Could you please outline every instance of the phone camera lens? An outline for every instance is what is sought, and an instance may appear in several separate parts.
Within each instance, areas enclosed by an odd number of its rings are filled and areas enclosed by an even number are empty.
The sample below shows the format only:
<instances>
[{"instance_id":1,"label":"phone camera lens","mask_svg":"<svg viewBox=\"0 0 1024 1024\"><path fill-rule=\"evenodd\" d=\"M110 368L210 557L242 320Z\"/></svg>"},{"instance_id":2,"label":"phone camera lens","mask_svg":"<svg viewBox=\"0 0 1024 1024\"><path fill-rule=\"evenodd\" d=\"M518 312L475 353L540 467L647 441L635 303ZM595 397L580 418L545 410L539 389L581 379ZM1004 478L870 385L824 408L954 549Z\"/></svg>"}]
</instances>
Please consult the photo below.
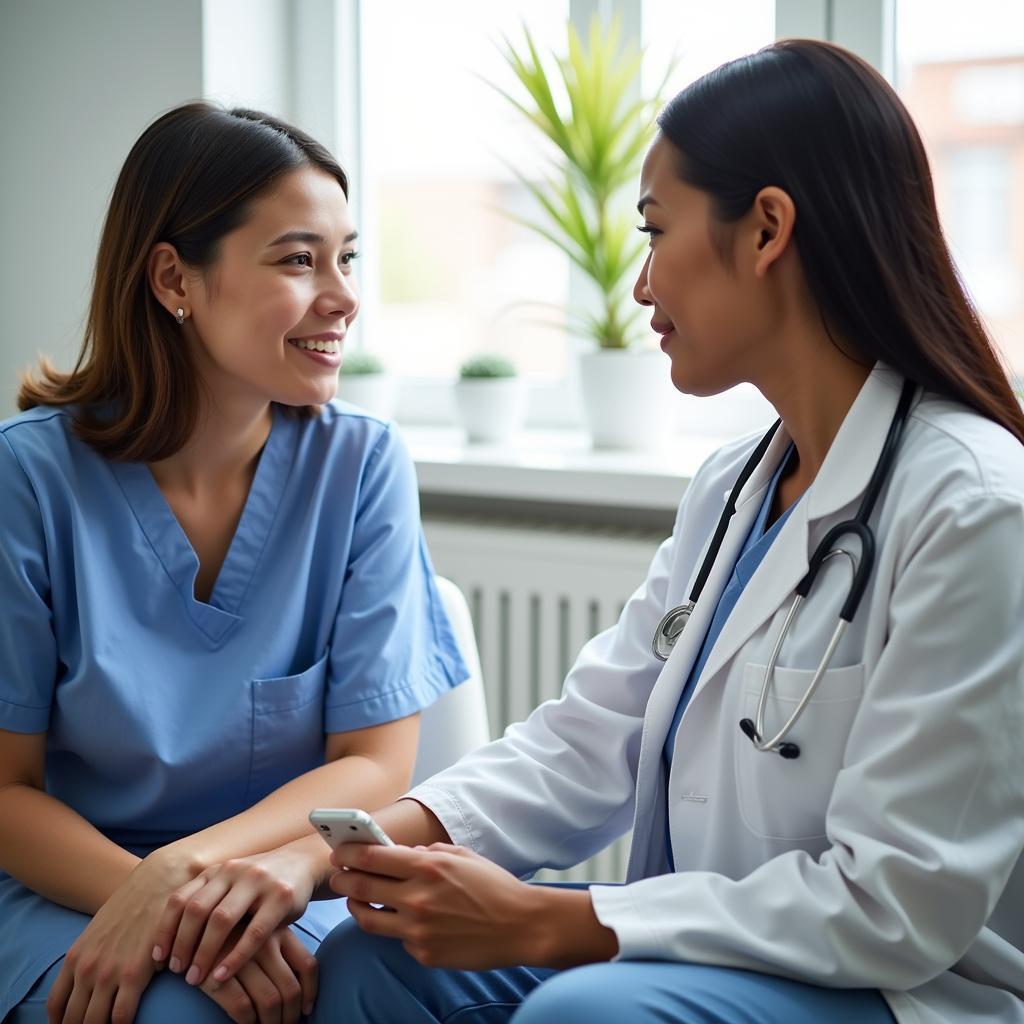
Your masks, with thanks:
<instances>
[{"instance_id":1,"label":"phone camera lens","mask_svg":"<svg viewBox=\"0 0 1024 1024\"><path fill-rule=\"evenodd\" d=\"M325 824L322 824L318 827L322 830L320 831L329 832L331 827Z\"/></svg>"},{"instance_id":2,"label":"phone camera lens","mask_svg":"<svg viewBox=\"0 0 1024 1024\"><path fill-rule=\"evenodd\" d=\"M358 831L358 830L357 826L349 824L349 829L352 831Z\"/></svg>"}]
</instances>

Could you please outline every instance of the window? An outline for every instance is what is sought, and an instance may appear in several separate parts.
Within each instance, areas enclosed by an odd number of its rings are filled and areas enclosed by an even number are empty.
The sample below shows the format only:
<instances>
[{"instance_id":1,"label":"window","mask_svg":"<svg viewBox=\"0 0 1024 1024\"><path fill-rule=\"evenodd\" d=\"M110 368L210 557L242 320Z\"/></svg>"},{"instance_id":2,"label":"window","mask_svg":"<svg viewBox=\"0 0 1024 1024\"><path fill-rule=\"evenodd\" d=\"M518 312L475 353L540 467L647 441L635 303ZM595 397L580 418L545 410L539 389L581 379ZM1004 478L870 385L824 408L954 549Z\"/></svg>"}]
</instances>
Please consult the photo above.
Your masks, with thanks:
<instances>
[{"instance_id":1,"label":"window","mask_svg":"<svg viewBox=\"0 0 1024 1024\"><path fill-rule=\"evenodd\" d=\"M922 133L931 164L939 209L953 254L963 279L1013 373L1024 378L1024 5L1004 3L1000 0L898 0L896 36L896 85Z\"/></svg>"},{"instance_id":2,"label":"window","mask_svg":"<svg viewBox=\"0 0 1024 1024\"><path fill-rule=\"evenodd\" d=\"M368 301L377 300L368 318L372 335L364 341L402 376L451 378L464 358L483 351L508 355L523 373L541 381L565 377L568 350L558 319L568 294L568 263L555 248L508 216L531 213L528 195L510 166L533 179L542 175L544 154L532 128L487 82L513 92L517 86L497 50L503 34L520 46L524 22L540 48L563 46L569 3L535 0L509 4L454 0L441 4L422 4L401 0L374 0L363 5L362 54L364 108L363 151L365 245Z\"/></svg>"},{"instance_id":3,"label":"window","mask_svg":"<svg viewBox=\"0 0 1024 1024\"><path fill-rule=\"evenodd\" d=\"M564 309L588 294L557 249L513 219L534 215L533 201L510 166L535 180L542 175L548 155L536 132L487 82L517 93L519 87L497 51L502 35L520 45L526 24L541 51L564 49L569 16L584 32L591 10L620 15L624 31L645 44L644 89L655 89L675 53L680 60L666 88L670 95L715 65L772 41L775 0L726 0L711 9L705 3L655 0L603 3L525 0L512 4L459 0L440 5L423 5L404 0L375 0L361 5L362 135L361 165L364 309L363 340L400 375L419 381L424 394L439 395L429 382L451 379L464 357L484 351L508 355L540 393L532 408L548 421L565 421L576 409L570 387L578 339L564 331ZM420 417L431 418L422 401L410 403Z\"/></svg>"}]
</instances>

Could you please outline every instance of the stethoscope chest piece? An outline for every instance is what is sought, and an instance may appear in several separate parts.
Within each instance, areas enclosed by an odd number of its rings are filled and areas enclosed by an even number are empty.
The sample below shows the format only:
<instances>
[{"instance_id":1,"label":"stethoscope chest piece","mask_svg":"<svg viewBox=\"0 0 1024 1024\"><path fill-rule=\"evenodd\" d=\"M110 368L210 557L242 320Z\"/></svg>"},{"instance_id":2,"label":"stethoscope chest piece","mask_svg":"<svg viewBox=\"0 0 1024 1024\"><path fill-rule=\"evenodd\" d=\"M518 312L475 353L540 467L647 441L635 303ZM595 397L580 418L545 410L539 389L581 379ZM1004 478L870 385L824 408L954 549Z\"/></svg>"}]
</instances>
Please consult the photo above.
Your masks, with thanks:
<instances>
[{"instance_id":1,"label":"stethoscope chest piece","mask_svg":"<svg viewBox=\"0 0 1024 1024\"><path fill-rule=\"evenodd\" d=\"M652 647L655 657L664 662L668 659L679 637L683 631L694 607L694 602L690 601L683 605L673 608L663 616L654 634Z\"/></svg>"}]
</instances>

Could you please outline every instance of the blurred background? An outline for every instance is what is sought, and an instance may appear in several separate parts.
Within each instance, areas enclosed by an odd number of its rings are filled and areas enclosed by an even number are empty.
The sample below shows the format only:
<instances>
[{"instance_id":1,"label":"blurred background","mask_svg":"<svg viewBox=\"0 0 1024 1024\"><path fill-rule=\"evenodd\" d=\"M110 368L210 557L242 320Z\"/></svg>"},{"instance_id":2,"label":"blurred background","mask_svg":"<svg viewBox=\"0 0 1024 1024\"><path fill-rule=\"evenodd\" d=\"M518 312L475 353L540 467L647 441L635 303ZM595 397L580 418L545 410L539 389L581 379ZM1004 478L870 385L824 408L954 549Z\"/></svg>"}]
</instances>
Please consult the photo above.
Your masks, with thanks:
<instances>
[{"instance_id":1,"label":"blurred background","mask_svg":"<svg viewBox=\"0 0 1024 1024\"><path fill-rule=\"evenodd\" d=\"M363 302L358 343L379 355L404 382L401 414L414 421L445 419L437 383L451 378L464 358L482 349L511 355L531 386L534 422L571 424L579 414L571 388L576 340L553 315L579 288L562 254L506 215L532 212L529 195L508 166L539 176L546 156L522 118L487 84L514 85L497 48L504 35L518 43L525 24L542 47L563 47L569 18L584 30L593 14L620 19L626 35L644 46L644 87L653 88L675 56L669 94L723 61L790 34L832 38L862 53L888 75L909 105L928 144L943 220L961 272L1014 373L1024 373L1024 3L1012 0L606 0L219 0L1 0L0 5L0 146L2 257L0 268L0 414L11 411L17 371L46 351L66 366L78 345L100 222L119 164L144 126L173 104L199 96L262 108L295 122L329 144L351 171L365 259L358 265Z\"/></svg>"}]
</instances>

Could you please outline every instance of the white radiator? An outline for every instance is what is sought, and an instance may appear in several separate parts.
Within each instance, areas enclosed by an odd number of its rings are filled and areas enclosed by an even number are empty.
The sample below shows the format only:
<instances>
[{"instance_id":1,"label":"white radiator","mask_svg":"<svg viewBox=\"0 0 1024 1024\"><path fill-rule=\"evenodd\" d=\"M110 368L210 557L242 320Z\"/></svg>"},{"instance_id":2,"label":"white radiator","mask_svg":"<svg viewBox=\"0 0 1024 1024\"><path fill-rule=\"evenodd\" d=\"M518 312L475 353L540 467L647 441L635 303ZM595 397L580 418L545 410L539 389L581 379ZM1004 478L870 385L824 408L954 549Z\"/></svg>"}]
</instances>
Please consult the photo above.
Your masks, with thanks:
<instances>
[{"instance_id":1,"label":"white radiator","mask_svg":"<svg viewBox=\"0 0 1024 1024\"><path fill-rule=\"evenodd\" d=\"M428 517L423 524L436 570L459 585L471 607L479 647L492 735L500 736L508 724L522 720L541 702L559 696L566 673L584 642L616 621L627 598L640 584L661 538L648 530L571 526L554 523L484 520L466 517ZM538 880L619 881L624 877L629 839L625 837L584 863L564 872L541 872Z\"/></svg>"}]
</instances>

